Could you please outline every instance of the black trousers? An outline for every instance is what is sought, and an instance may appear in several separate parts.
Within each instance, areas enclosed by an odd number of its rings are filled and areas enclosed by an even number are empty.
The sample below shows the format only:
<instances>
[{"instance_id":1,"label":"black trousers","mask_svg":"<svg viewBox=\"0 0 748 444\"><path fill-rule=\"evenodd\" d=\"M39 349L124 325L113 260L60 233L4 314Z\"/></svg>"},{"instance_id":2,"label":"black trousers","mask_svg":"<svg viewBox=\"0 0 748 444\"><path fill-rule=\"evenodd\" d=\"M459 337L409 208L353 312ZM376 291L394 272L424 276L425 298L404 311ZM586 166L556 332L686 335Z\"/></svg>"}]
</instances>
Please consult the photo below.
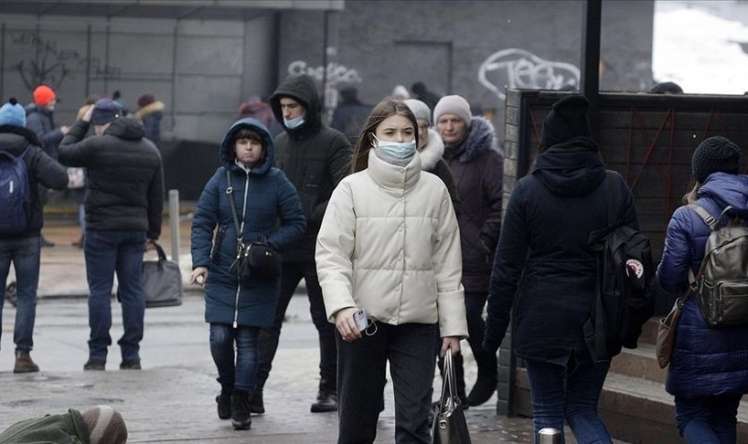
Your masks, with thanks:
<instances>
[{"instance_id":1,"label":"black trousers","mask_svg":"<svg viewBox=\"0 0 748 444\"><path fill-rule=\"evenodd\" d=\"M305 279L310 308L311 317L319 335L320 357L320 390L333 393L337 390L336 378L337 356L335 341L335 326L328 322L321 290L314 261L302 263L284 263L281 272L281 283L277 308L272 327L260 329L258 340L258 387L262 388L270 373L273 360L277 350L284 316L290 301L302 277Z\"/></svg>"},{"instance_id":2,"label":"black trousers","mask_svg":"<svg viewBox=\"0 0 748 444\"><path fill-rule=\"evenodd\" d=\"M386 379L386 365L389 360L390 374L394 386L396 424L395 439L396 444L416 443L429 444L431 440L429 418L431 403L432 384L435 366L434 357L436 353L434 338L438 329L437 324L405 324L397 326L377 323L377 332L371 336L365 336L351 343L346 342L337 334L339 364L338 369L339 395L339 444L369 444L375 441L378 417L384 401L384 387Z\"/></svg>"}]
</instances>

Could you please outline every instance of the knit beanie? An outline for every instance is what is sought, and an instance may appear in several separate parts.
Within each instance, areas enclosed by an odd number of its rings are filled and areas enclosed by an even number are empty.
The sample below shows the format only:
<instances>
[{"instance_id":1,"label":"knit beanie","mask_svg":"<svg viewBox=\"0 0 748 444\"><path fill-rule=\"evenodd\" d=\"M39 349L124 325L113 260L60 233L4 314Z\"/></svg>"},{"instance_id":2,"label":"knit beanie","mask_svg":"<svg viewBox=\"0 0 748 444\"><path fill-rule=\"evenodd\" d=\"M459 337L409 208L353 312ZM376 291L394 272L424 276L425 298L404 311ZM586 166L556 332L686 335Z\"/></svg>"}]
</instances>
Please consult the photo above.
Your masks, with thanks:
<instances>
[{"instance_id":1,"label":"knit beanie","mask_svg":"<svg viewBox=\"0 0 748 444\"><path fill-rule=\"evenodd\" d=\"M440 117L444 114L455 114L467 124L470 124L472 114L469 103L462 96L456 95L449 95L441 98L434 109L434 122L438 122Z\"/></svg>"},{"instance_id":2,"label":"knit beanie","mask_svg":"<svg viewBox=\"0 0 748 444\"><path fill-rule=\"evenodd\" d=\"M431 111L427 104L419 100L415 99L408 99L403 102L408 106L408 107L414 115L417 120L424 120L428 122L429 126L431 126Z\"/></svg>"},{"instance_id":3,"label":"knit beanie","mask_svg":"<svg viewBox=\"0 0 748 444\"><path fill-rule=\"evenodd\" d=\"M540 140L541 146L547 148L567 141L576 137L587 137L591 136L591 131L588 113L589 106L589 102L583 95L572 95L559 100L554 103L551 110L544 120Z\"/></svg>"},{"instance_id":4,"label":"knit beanie","mask_svg":"<svg viewBox=\"0 0 748 444\"><path fill-rule=\"evenodd\" d=\"M703 184L712 173L719 172L723 172L733 174L737 174L739 170L741 158L741 152L739 147L727 138L719 136L715 136L706 139L699 144L694 153L692 159L692 173L694 177L699 183Z\"/></svg>"},{"instance_id":5,"label":"knit beanie","mask_svg":"<svg viewBox=\"0 0 748 444\"><path fill-rule=\"evenodd\" d=\"M48 105L57 97L53 89L46 85L39 85L33 92L33 100L36 105L43 107Z\"/></svg>"},{"instance_id":6,"label":"knit beanie","mask_svg":"<svg viewBox=\"0 0 748 444\"><path fill-rule=\"evenodd\" d=\"M81 414L84 422L88 428L89 434L90 444L125 444L127 440L128 434L125 422L120 413L108 406L98 406L87 410Z\"/></svg>"},{"instance_id":7,"label":"knit beanie","mask_svg":"<svg viewBox=\"0 0 748 444\"><path fill-rule=\"evenodd\" d=\"M92 123L95 125L104 125L112 122L121 115L121 108L114 100L107 98L102 98L95 103L91 118Z\"/></svg>"},{"instance_id":8,"label":"knit beanie","mask_svg":"<svg viewBox=\"0 0 748 444\"><path fill-rule=\"evenodd\" d=\"M26 113L23 107L19 104L15 98L11 98L9 102L0 107L0 125L10 125L20 127L26 127Z\"/></svg>"}]
</instances>

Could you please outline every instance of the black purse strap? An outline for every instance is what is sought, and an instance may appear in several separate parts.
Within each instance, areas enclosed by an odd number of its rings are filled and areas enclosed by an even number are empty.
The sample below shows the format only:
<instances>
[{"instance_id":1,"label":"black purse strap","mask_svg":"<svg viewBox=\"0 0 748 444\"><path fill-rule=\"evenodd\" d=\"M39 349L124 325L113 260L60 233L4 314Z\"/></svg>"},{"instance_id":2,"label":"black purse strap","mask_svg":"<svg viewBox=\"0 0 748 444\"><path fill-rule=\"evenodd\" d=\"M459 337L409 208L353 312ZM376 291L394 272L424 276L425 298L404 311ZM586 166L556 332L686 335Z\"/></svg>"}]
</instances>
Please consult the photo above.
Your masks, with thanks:
<instances>
[{"instance_id":1,"label":"black purse strap","mask_svg":"<svg viewBox=\"0 0 748 444\"><path fill-rule=\"evenodd\" d=\"M242 244L243 236L242 228L240 224L235 203L233 196L233 188L231 184L231 180L229 168L225 168L225 172L227 180L227 187L225 192L227 196L232 214L233 219L235 227L237 237L237 241L240 245Z\"/></svg>"}]
</instances>

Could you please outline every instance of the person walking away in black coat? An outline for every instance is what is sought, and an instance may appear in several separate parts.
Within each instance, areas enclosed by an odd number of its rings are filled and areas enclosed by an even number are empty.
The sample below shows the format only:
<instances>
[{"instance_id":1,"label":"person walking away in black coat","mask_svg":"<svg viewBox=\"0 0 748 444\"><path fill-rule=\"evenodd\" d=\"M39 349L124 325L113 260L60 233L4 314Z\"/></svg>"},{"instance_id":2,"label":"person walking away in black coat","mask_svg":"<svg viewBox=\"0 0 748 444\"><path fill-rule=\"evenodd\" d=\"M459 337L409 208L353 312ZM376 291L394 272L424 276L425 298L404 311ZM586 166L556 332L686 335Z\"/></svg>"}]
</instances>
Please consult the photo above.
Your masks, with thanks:
<instances>
[{"instance_id":1,"label":"person walking away in black coat","mask_svg":"<svg viewBox=\"0 0 748 444\"><path fill-rule=\"evenodd\" d=\"M331 121L331 127L343 133L348 138L352 145L355 145L362 131L372 107L361 102L358 97L358 91L353 85L340 90L340 102L336 108Z\"/></svg>"},{"instance_id":2,"label":"person walking away in black coat","mask_svg":"<svg viewBox=\"0 0 748 444\"><path fill-rule=\"evenodd\" d=\"M11 263L15 269L17 288L17 307L14 331L14 340L16 347L14 373L38 372L39 368L31 358L30 353L33 347L33 334L40 266L41 231L43 224L43 213L39 186L62 190L67 186L68 178L65 168L43 151L36 135L26 128L26 112L14 97L0 109L0 322L2 318L2 310L7 280Z\"/></svg>"},{"instance_id":3,"label":"person walking away in black coat","mask_svg":"<svg viewBox=\"0 0 748 444\"><path fill-rule=\"evenodd\" d=\"M160 143L161 131L161 121L163 117L163 113L165 106L163 102L156 100L152 94L145 94L138 98L137 102L139 109L135 112L136 116L143 124L146 138L152 142L158 147Z\"/></svg>"},{"instance_id":4,"label":"person walking away in black coat","mask_svg":"<svg viewBox=\"0 0 748 444\"><path fill-rule=\"evenodd\" d=\"M336 353L334 326L328 322L316 269L314 257L316 239L327 204L333 190L350 168L351 147L347 138L341 133L324 125L321 119L321 103L314 80L308 76L297 76L286 79L271 96L270 103L277 121L283 124L285 131L275 137L276 164L287 176L299 193L307 225L304 236L287 248L283 258L282 273L278 305L273 326L260 332L258 389L253 399L253 411L265 411L262 402L262 389L270 371L277 347L284 315L291 298L302 277L305 281L312 318L319 335L320 349L320 379L317 399L311 406L312 413L337 410Z\"/></svg>"},{"instance_id":5,"label":"person walking away in black coat","mask_svg":"<svg viewBox=\"0 0 748 444\"><path fill-rule=\"evenodd\" d=\"M433 92L428 89L424 82L418 81L411 86L411 90L414 94L414 98L423 102L431 109L434 109L441 98L440 96Z\"/></svg>"},{"instance_id":6,"label":"person walking away in black coat","mask_svg":"<svg viewBox=\"0 0 748 444\"><path fill-rule=\"evenodd\" d=\"M505 336L515 298L518 306L513 314L512 350L519 357L526 360L531 389L535 433L546 427L563 430L565 418L579 442L610 443L611 438L597 410L600 393L610 364L609 359L595 363L585 341L582 327L590 318L597 295L596 254L589 247L590 233L608 226L609 205L613 205L625 225L639 229L631 192L621 176L607 171L600 157L597 143L592 139L587 112L590 103L583 96L575 95L557 101L544 121L541 138L542 147L532 172L517 183L507 207L492 272L484 348L494 354Z\"/></svg>"},{"instance_id":7,"label":"person walking away in black coat","mask_svg":"<svg viewBox=\"0 0 748 444\"><path fill-rule=\"evenodd\" d=\"M122 305L124 333L118 343L121 349L121 369L140 369L139 343L143 338L145 302L142 278L142 263L146 241L157 241L161 230L164 188L162 162L158 149L145 137L142 124L135 119L120 116L121 108L109 98L99 100L71 129L60 145L60 161L69 166L87 168L88 192L85 200L86 214L86 230L84 250L90 295L88 300L90 329L89 358L83 370L104 370L111 338L109 332L111 325L111 298L114 272L118 278L118 298ZM95 136L83 139L93 122Z\"/></svg>"}]
</instances>

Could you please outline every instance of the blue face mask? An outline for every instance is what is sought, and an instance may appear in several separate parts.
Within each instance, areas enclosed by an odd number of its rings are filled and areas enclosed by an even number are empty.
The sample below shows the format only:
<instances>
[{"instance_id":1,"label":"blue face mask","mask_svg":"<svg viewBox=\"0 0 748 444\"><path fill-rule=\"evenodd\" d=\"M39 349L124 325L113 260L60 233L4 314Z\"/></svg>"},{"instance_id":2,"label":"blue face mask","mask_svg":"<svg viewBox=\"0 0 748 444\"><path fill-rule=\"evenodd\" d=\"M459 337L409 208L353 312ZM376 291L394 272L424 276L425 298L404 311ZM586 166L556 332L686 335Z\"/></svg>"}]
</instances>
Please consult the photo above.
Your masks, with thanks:
<instances>
[{"instance_id":1,"label":"blue face mask","mask_svg":"<svg viewBox=\"0 0 748 444\"><path fill-rule=\"evenodd\" d=\"M290 119L286 119L284 116L284 125L289 129L295 129L299 127L304 124L305 120L304 119L304 115L303 115Z\"/></svg>"},{"instance_id":2,"label":"blue face mask","mask_svg":"<svg viewBox=\"0 0 748 444\"><path fill-rule=\"evenodd\" d=\"M402 142L404 143L389 141L382 141L375 137L375 149L380 151L384 156L402 161L407 160L413 157L416 151L416 144L415 139L409 142Z\"/></svg>"}]
</instances>

